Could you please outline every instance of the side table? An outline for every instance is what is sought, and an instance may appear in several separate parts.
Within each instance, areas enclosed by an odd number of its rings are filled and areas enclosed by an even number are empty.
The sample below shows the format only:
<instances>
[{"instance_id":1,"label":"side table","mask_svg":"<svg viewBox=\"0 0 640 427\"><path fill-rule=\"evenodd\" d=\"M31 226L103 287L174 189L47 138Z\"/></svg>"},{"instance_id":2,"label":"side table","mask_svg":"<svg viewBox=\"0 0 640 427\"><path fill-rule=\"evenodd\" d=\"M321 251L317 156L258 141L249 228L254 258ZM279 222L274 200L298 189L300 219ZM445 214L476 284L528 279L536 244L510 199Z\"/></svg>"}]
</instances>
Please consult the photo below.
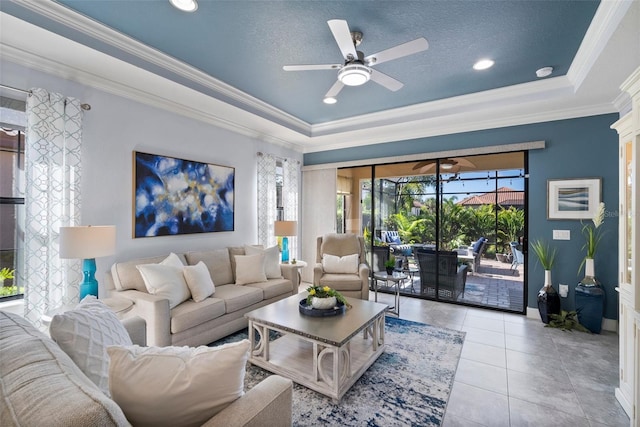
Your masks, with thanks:
<instances>
[{"instance_id":1,"label":"side table","mask_svg":"<svg viewBox=\"0 0 640 427\"><path fill-rule=\"evenodd\" d=\"M395 305L386 309L389 313L397 315L399 318L400 306L400 285L408 278L407 274L396 272L390 275L385 272L375 272L374 275L374 282L375 302L379 301L378 300L378 281L385 281L392 284L395 288Z\"/></svg>"},{"instance_id":2,"label":"side table","mask_svg":"<svg viewBox=\"0 0 640 427\"><path fill-rule=\"evenodd\" d=\"M290 262L288 263L281 263L281 268L290 269L294 269L297 271L298 279L298 286L302 283L301 274L301 270L306 267L307 267L307 262L300 260L296 260L295 264Z\"/></svg>"}]
</instances>

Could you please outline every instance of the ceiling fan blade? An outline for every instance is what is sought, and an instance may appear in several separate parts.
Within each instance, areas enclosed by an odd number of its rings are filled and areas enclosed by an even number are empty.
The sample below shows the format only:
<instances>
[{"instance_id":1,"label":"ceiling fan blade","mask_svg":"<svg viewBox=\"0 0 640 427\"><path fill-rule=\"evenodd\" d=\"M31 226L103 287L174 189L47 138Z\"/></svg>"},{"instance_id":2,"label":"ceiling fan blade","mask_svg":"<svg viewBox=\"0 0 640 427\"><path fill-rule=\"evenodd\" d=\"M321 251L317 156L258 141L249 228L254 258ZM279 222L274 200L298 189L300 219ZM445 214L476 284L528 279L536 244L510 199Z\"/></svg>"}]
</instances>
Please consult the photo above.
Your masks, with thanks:
<instances>
[{"instance_id":1,"label":"ceiling fan blade","mask_svg":"<svg viewBox=\"0 0 640 427\"><path fill-rule=\"evenodd\" d=\"M298 71L321 70L337 70L343 67L341 64L320 64L316 65L287 65L283 66L283 70L288 71Z\"/></svg>"},{"instance_id":2,"label":"ceiling fan blade","mask_svg":"<svg viewBox=\"0 0 640 427\"><path fill-rule=\"evenodd\" d=\"M372 70L371 76L371 80L390 90L395 92L400 89L404 86L401 82L387 75L376 70Z\"/></svg>"},{"instance_id":3,"label":"ceiling fan blade","mask_svg":"<svg viewBox=\"0 0 640 427\"><path fill-rule=\"evenodd\" d=\"M399 58L417 53L428 49L428 41L424 38L418 38L418 39L399 45L368 56L364 58L364 63L371 65L375 65Z\"/></svg>"},{"instance_id":4,"label":"ceiling fan blade","mask_svg":"<svg viewBox=\"0 0 640 427\"><path fill-rule=\"evenodd\" d=\"M437 161L433 160L429 160L425 161L419 162L414 165L412 169L414 170L418 170L428 165L436 164L434 163Z\"/></svg>"},{"instance_id":5,"label":"ceiling fan blade","mask_svg":"<svg viewBox=\"0 0 640 427\"><path fill-rule=\"evenodd\" d=\"M345 60L352 60L358 57L350 32L347 21L336 19L327 21L327 22Z\"/></svg>"},{"instance_id":6,"label":"ceiling fan blade","mask_svg":"<svg viewBox=\"0 0 640 427\"><path fill-rule=\"evenodd\" d=\"M325 98L330 97L331 97L335 98L343 88L344 84L340 81L338 79L325 95Z\"/></svg>"}]
</instances>

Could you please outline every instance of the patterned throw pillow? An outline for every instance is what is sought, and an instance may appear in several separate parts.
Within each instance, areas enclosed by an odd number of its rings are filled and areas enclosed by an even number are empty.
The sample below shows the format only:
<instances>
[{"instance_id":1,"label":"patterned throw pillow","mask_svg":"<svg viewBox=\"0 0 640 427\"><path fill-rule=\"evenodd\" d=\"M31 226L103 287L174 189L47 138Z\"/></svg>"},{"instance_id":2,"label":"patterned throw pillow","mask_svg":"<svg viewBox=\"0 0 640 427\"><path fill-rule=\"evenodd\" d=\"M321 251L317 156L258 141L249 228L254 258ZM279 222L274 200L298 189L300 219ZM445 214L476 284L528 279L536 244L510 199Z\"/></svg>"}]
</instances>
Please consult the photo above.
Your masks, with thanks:
<instances>
[{"instance_id":1,"label":"patterned throw pillow","mask_svg":"<svg viewBox=\"0 0 640 427\"><path fill-rule=\"evenodd\" d=\"M109 397L108 375L109 359L105 347L112 345L132 345L132 342L125 328L112 310L99 300L94 297L86 297L75 309L53 316L50 326L50 333L51 337L85 374L90 379Z\"/></svg>"}]
</instances>

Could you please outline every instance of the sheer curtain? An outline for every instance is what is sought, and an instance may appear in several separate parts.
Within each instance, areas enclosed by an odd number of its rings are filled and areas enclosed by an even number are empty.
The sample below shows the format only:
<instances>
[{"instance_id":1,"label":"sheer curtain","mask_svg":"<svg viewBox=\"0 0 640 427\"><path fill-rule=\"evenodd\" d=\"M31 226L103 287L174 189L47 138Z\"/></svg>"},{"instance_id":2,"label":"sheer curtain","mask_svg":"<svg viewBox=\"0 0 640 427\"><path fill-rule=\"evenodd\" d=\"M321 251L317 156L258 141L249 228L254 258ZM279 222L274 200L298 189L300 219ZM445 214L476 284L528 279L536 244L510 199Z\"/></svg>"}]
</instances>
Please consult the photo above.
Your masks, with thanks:
<instances>
[{"instance_id":1,"label":"sheer curtain","mask_svg":"<svg viewBox=\"0 0 640 427\"><path fill-rule=\"evenodd\" d=\"M26 104L27 122L25 157L25 173L26 183L25 198L24 281L25 285L24 298L25 317L37 326L41 326L41 315L48 310L78 300L78 283L82 275L79 261L59 259L58 237L60 226L80 225L82 120L83 112L78 100L55 93L50 93L43 89L32 89Z\"/></svg>"},{"instance_id":2,"label":"sheer curtain","mask_svg":"<svg viewBox=\"0 0 640 427\"><path fill-rule=\"evenodd\" d=\"M298 220L298 195L300 168L299 160L291 159L284 159L268 154L259 153L258 160L258 243L266 247L274 246L278 241L274 235L274 223L277 218L276 179L276 167L278 160L282 161L283 167L283 183L282 192L284 212L284 219L289 221ZM292 257L298 258L297 251L297 237L289 237L289 249Z\"/></svg>"}]
</instances>

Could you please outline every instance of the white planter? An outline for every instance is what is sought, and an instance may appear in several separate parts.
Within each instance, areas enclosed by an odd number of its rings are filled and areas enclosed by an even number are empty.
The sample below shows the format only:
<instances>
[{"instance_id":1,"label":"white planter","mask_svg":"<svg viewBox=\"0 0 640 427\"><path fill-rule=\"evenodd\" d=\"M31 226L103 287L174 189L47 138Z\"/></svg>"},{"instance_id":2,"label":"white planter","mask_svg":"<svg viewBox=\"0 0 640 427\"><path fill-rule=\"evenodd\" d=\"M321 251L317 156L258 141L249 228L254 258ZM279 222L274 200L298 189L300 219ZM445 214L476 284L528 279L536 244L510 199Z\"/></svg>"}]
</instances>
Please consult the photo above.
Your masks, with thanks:
<instances>
[{"instance_id":1,"label":"white planter","mask_svg":"<svg viewBox=\"0 0 640 427\"><path fill-rule=\"evenodd\" d=\"M551 271L552 270L545 270L545 277L543 289L545 290L550 288L551 286L552 288Z\"/></svg>"},{"instance_id":2,"label":"white planter","mask_svg":"<svg viewBox=\"0 0 640 427\"><path fill-rule=\"evenodd\" d=\"M337 301L336 297L329 297L323 298L313 297L312 300L312 304L311 304L314 309L331 309L335 307L337 303Z\"/></svg>"}]
</instances>

